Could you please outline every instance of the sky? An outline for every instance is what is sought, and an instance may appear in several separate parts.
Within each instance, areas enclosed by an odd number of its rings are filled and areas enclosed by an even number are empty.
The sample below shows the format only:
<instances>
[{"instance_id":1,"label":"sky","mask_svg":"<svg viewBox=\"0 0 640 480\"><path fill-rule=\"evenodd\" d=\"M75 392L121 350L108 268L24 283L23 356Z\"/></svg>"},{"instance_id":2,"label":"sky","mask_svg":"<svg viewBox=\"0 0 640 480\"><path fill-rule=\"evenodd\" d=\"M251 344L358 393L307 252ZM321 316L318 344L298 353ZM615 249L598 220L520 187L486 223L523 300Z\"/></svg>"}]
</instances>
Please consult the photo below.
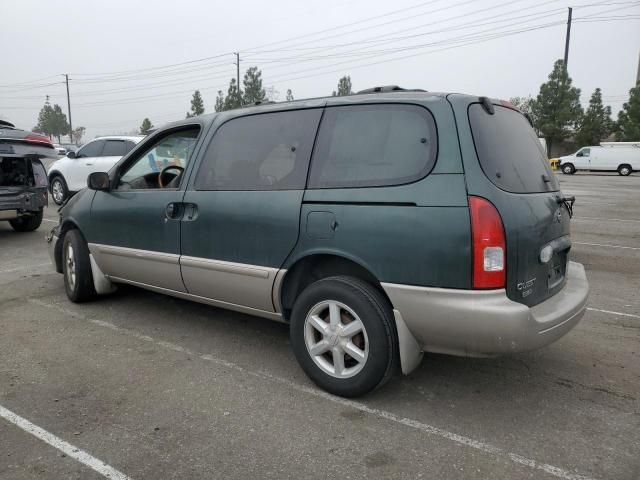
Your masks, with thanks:
<instances>
[{"instance_id":1,"label":"sky","mask_svg":"<svg viewBox=\"0 0 640 480\"><path fill-rule=\"evenodd\" d=\"M514 96L535 96L551 70L554 61L563 57L568 6L574 7L568 66L574 85L581 89L584 106L595 88L602 88L604 101L617 113L635 82L640 54L640 1L556 0L432 0L428 1L336 0L214 2L202 0L160 1L0 0L2 60L0 64L0 117L28 130L37 124L38 113L47 95L67 113L66 92L63 73L69 75L73 127L86 127L85 141L99 135L134 132L147 116L155 126L185 117L194 90L201 90L207 112L213 112L216 92L228 88L229 79L236 76L235 53L239 51L241 74L252 65L262 70L263 84L276 99L283 100L289 88L296 99L330 95L342 75L350 75L354 91L381 85L397 85L434 91L459 92L507 99Z\"/></svg>"}]
</instances>

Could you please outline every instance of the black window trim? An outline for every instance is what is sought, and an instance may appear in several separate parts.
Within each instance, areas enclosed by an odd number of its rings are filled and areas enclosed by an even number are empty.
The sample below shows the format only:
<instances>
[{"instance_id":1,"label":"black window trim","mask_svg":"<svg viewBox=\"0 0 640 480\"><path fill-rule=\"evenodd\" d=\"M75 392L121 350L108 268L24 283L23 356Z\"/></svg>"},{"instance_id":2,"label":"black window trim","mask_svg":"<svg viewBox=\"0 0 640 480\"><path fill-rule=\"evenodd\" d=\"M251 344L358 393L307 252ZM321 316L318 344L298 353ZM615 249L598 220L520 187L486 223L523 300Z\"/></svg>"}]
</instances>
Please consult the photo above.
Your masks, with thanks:
<instances>
[{"instance_id":1,"label":"black window trim","mask_svg":"<svg viewBox=\"0 0 640 480\"><path fill-rule=\"evenodd\" d=\"M307 189L309 176L318 134L326 106L326 105L308 107L279 109L254 112L236 115L231 116L215 127L211 133L207 144L202 147L203 153L198 160L197 166L194 166L193 180L190 184L189 190L196 192L272 192L295 191L303 191ZM220 129L226 124L237 119L269 114L291 112L306 111L308 110L321 110L320 116L313 136L313 140L308 163L304 186L301 188L292 188L255 190L239 189L200 189L196 188L196 184L197 180L206 158L206 152L213 142Z\"/></svg>"},{"instance_id":2,"label":"black window trim","mask_svg":"<svg viewBox=\"0 0 640 480\"><path fill-rule=\"evenodd\" d=\"M328 105L324 107L324 111L317 129L309 168L307 178L306 190L325 190L358 189L383 188L405 186L420 182L430 175L435 168L438 162L440 150L440 141L438 125L435 117L429 108L422 104L411 102L399 102L381 102L353 103L341 105ZM332 186L326 187L313 187L309 185L310 176L318 146L317 141L324 118L324 114L327 109L347 107L370 106L389 106L387 105L406 106L413 106L425 110L432 121L435 131L436 148L433 161L428 169L426 168L420 171L418 175L414 176L411 180L397 183L387 183L379 185Z\"/></svg>"},{"instance_id":3,"label":"black window trim","mask_svg":"<svg viewBox=\"0 0 640 480\"><path fill-rule=\"evenodd\" d=\"M114 190L125 192L146 192L169 191L179 191L186 183L185 178L189 176L188 174L197 156L198 143L202 140L204 131L206 130L206 125L198 122L169 127L164 130L156 130L148 137L134 145L133 149L123 156L113 169L113 173L110 177L111 184L116 186L122 175L121 175L122 168L127 168L141 158L137 155L138 151L145 152L147 145L156 144L159 137L165 138L174 133L195 128L199 128L199 132L196 138L196 142L191 159L187 162L187 166L184 170L178 186L176 188L138 189L118 190L114 186Z\"/></svg>"}]
</instances>

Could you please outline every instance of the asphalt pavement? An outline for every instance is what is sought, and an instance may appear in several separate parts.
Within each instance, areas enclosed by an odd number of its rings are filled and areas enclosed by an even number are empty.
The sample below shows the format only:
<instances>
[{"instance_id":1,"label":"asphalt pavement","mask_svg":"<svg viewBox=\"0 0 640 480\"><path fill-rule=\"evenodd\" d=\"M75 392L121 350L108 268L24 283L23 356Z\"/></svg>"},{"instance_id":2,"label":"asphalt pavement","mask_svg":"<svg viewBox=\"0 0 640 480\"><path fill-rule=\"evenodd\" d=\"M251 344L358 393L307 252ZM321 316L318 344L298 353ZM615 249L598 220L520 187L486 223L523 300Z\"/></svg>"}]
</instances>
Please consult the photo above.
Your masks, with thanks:
<instances>
[{"instance_id":1,"label":"asphalt pavement","mask_svg":"<svg viewBox=\"0 0 640 480\"><path fill-rule=\"evenodd\" d=\"M616 174L560 176L564 193L577 195L572 224L572 259L585 265L591 288L590 307L580 324L560 341L538 351L493 359L470 359L428 354L413 374L396 378L372 394L351 402L319 391L304 375L291 352L286 325L126 287L92 303L77 305L66 300L62 278L50 265L43 235L58 222L55 208L48 208L42 227L34 233L18 234L0 221L0 479L72 479L357 478L638 480L640 471L640 174L622 178Z\"/></svg>"}]
</instances>

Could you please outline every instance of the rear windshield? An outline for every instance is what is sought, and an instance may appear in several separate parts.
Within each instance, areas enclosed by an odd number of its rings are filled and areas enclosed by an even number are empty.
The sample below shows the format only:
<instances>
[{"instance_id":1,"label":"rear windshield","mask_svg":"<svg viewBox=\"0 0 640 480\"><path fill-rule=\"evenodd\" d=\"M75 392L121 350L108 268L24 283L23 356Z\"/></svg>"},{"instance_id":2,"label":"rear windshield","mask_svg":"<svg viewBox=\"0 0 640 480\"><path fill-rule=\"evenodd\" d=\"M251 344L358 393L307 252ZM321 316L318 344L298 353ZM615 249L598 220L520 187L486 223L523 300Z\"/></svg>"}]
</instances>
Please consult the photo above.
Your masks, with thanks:
<instances>
[{"instance_id":1,"label":"rear windshield","mask_svg":"<svg viewBox=\"0 0 640 480\"><path fill-rule=\"evenodd\" d=\"M497 186L506 191L516 193L534 193L560 190L558 183L551 170L545 153L537 136L525 117L521 113L506 107L494 106L495 114L489 115L480 104L472 104L469 108L468 113L477 155L485 175Z\"/></svg>"}]
</instances>

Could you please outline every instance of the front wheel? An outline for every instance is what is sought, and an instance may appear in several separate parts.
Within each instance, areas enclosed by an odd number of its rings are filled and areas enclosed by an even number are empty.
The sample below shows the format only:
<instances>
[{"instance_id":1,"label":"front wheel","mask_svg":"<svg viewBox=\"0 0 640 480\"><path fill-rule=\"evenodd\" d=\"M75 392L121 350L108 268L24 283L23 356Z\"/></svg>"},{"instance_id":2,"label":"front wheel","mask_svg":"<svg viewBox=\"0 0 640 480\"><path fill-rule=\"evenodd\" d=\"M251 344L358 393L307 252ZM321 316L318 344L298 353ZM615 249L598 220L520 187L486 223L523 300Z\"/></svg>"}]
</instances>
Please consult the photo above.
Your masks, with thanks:
<instances>
[{"instance_id":1,"label":"front wheel","mask_svg":"<svg viewBox=\"0 0 640 480\"><path fill-rule=\"evenodd\" d=\"M568 164L563 164L561 167L563 173L566 174L574 174L576 170L574 166L570 163L566 163Z\"/></svg>"},{"instance_id":2,"label":"front wheel","mask_svg":"<svg viewBox=\"0 0 640 480\"><path fill-rule=\"evenodd\" d=\"M391 308L380 292L368 283L352 277L339 276L320 280L307 287L297 299L292 310L290 332L292 346L297 359L306 374L319 386L330 393L346 397L356 397L367 393L383 385L393 374L398 364L398 342Z\"/></svg>"},{"instance_id":3,"label":"front wheel","mask_svg":"<svg viewBox=\"0 0 640 480\"><path fill-rule=\"evenodd\" d=\"M10 224L15 231L22 232L30 232L35 230L39 228L42 222L43 218L43 210L39 210L39 211L35 213L30 215L26 215L9 221Z\"/></svg>"},{"instance_id":4,"label":"front wheel","mask_svg":"<svg viewBox=\"0 0 640 480\"><path fill-rule=\"evenodd\" d=\"M63 244L63 269L65 289L67 295L70 300L76 303L80 303L90 300L96 296L91 269L88 247L82 236L78 230L70 230L65 234Z\"/></svg>"},{"instance_id":5,"label":"front wheel","mask_svg":"<svg viewBox=\"0 0 640 480\"><path fill-rule=\"evenodd\" d=\"M58 205L61 205L65 201L69 194L68 189L66 183L62 177L57 175L52 178L51 183L51 193L53 201Z\"/></svg>"},{"instance_id":6,"label":"front wheel","mask_svg":"<svg viewBox=\"0 0 640 480\"><path fill-rule=\"evenodd\" d=\"M621 165L618 167L618 171L619 175L624 176L629 176L632 172L632 168L628 165Z\"/></svg>"}]
</instances>

